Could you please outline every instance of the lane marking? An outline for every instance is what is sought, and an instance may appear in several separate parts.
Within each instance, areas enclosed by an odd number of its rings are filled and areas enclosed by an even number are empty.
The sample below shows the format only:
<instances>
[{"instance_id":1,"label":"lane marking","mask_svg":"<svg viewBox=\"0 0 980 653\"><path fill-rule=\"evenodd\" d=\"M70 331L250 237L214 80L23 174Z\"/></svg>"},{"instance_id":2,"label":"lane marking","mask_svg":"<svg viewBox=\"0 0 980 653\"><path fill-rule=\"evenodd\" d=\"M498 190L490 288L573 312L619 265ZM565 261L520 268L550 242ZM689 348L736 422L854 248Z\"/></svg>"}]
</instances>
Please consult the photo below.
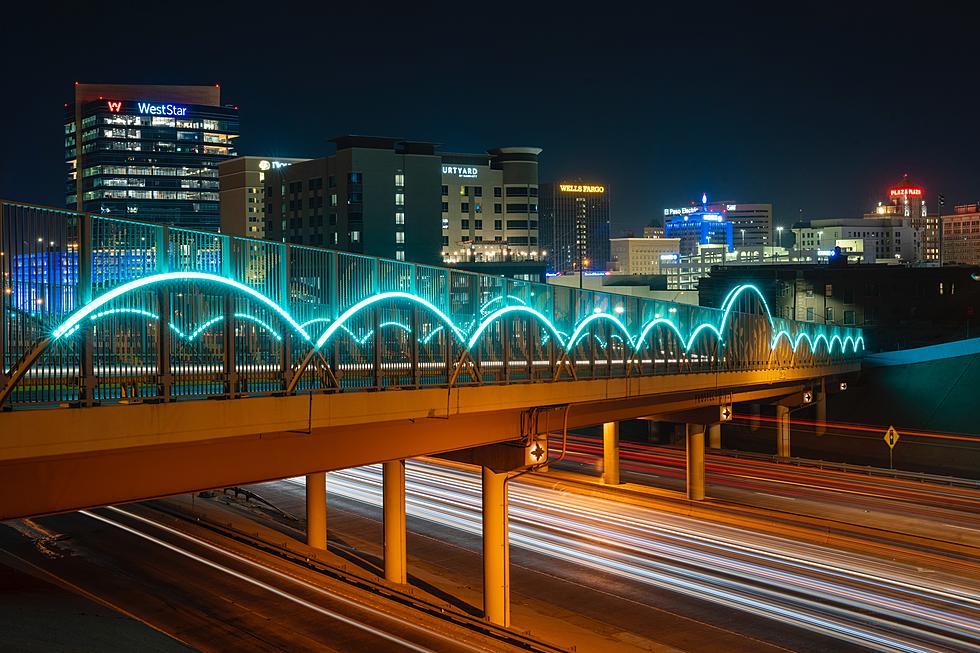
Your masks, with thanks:
<instances>
[{"instance_id":1,"label":"lane marking","mask_svg":"<svg viewBox=\"0 0 980 653\"><path fill-rule=\"evenodd\" d=\"M126 525L89 511L80 511L81 514L115 527L219 571L267 591L306 608L419 653L437 653L433 650L423 647L383 631L279 589L269 584L190 552ZM254 567L259 567L264 571L310 588L341 602L391 620L397 620L392 616L346 598L334 595L309 585L287 574L263 566L250 560L236 557L231 553L209 543L184 534L177 530L115 507L109 506L107 508L175 535ZM433 633L445 639L449 639L437 633ZM407 625L413 625L403 622L398 622Z\"/></svg>"}]
</instances>

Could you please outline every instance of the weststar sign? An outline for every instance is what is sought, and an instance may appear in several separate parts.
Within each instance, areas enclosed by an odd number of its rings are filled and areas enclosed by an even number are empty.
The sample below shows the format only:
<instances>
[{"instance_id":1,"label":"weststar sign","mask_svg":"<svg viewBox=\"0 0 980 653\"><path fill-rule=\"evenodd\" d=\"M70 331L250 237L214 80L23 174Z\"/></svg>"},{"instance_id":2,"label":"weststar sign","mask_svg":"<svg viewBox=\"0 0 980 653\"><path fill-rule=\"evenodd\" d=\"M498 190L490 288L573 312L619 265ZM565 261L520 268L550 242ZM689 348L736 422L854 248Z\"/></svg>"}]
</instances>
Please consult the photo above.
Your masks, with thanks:
<instances>
[{"instance_id":1,"label":"weststar sign","mask_svg":"<svg viewBox=\"0 0 980 653\"><path fill-rule=\"evenodd\" d=\"M187 107L166 103L137 102L137 109L140 114L162 116L174 116L179 117L187 115ZM115 113L121 112L122 108L122 101L109 101L107 103L109 111Z\"/></svg>"}]
</instances>

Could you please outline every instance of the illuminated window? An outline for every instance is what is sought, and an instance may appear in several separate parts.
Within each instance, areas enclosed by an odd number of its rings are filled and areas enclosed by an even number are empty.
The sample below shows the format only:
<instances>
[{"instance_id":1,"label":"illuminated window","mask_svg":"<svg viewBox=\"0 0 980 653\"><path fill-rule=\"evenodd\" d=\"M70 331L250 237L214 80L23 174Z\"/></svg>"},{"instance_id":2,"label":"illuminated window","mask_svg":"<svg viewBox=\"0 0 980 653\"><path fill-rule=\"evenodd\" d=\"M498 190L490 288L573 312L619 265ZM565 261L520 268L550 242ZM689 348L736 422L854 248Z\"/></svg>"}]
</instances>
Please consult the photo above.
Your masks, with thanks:
<instances>
[{"instance_id":1,"label":"illuminated window","mask_svg":"<svg viewBox=\"0 0 980 653\"><path fill-rule=\"evenodd\" d=\"M395 232L395 242L399 244L403 244L405 241L405 232L403 231L399 231Z\"/></svg>"},{"instance_id":2,"label":"illuminated window","mask_svg":"<svg viewBox=\"0 0 980 653\"><path fill-rule=\"evenodd\" d=\"M403 206L405 203L405 197L404 193L396 193L395 196L395 204L399 206Z\"/></svg>"},{"instance_id":3,"label":"illuminated window","mask_svg":"<svg viewBox=\"0 0 980 653\"><path fill-rule=\"evenodd\" d=\"M405 224L405 216L404 212L396 212L395 215L395 224L401 225Z\"/></svg>"},{"instance_id":4,"label":"illuminated window","mask_svg":"<svg viewBox=\"0 0 980 653\"><path fill-rule=\"evenodd\" d=\"M404 173L396 173L394 176L394 183L396 187L404 186Z\"/></svg>"},{"instance_id":5,"label":"illuminated window","mask_svg":"<svg viewBox=\"0 0 980 653\"><path fill-rule=\"evenodd\" d=\"M405 254L404 250L396 250L395 255L396 260L401 261L405 261Z\"/></svg>"}]
</instances>

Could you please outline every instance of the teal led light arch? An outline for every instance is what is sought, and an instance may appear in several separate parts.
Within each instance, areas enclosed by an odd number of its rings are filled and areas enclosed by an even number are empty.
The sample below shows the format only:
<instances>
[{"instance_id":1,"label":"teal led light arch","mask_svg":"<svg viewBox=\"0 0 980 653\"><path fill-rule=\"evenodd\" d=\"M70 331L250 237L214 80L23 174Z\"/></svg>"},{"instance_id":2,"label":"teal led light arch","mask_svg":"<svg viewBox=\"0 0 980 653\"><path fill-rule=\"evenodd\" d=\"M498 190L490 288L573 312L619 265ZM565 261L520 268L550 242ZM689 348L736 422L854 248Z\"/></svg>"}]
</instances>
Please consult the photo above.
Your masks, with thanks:
<instances>
[{"instance_id":1,"label":"teal led light arch","mask_svg":"<svg viewBox=\"0 0 980 653\"><path fill-rule=\"evenodd\" d=\"M546 334L568 353L579 343L589 325L598 321L612 322L624 344L629 345L635 355L645 347L647 336L658 327L668 328L678 336L685 354L689 352L700 337L711 336L724 346L726 328L739 297L745 293L753 294L759 299L771 328L775 333L768 345L774 351L784 337L794 353L804 339L813 352L819 349L821 339L829 355L836 349L844 353L865 347L863 337L836 333L812 335L806 331L799 331L794 338L786 329L776 330L775 321L763 295L756 286L749 284L738 285L730 291L723 302L721 317L717 324L710 321L700 322L686 338L678 325L671 320L659 317L643 324L635 337L618 315L606 312L593 312L577 323L570 335L566 335L545 315L511 295L496 298L483 305L481 311L496 301L512 299L522 303L500 307L480 320L469 335L435 304L417 295L400 291L382 292L359 301L336 318L313 318L301 324L282 306L249 286L222 276L199 272L175 272L148 276L119 286L101 295L76 311L51 333L54 340L74 333L86 318L93 320L120 313L130 313L153 319L160 319L157 315L142 309L126 308L106 308L110 302L129 293L157 284L175 281L197 281L218 284L253 298L272 310L304 340L312 344L314 350L319 350L339 331L344 330L361 346L373 336L373 330L358 338L345 324L361 312L382 301L402 301L418 304L442 323L418 341L425 345L439 332L446 329L466 350L472 350L489 327L495 322L507 316L525 316L535 319L547 330ZM252 321L280 341L283 336L263 320L247 313L234 313L235 318ZM224 317L219 315L200 325L189 335L176 332L186 340L192 341ZM328 324L315 342L307 330L310 325L318 323ZM384 322L378 328L394 327L411 334L411 328L399 322Z\"/></svg>"},{"instance_id":2,"label":"teal led light arch","mask_svg":"<svg viewBox=\"0 0 980 653\"><path fill-rule=\"evenodd\" d=\"M68 319L53 330L51 336L56 340L70 332L85 319L113 300L132 292L150 286L176 281L199 281L223 285L256 299L272 309L306 341L310 341L311 337L301 325L279 304L251 287L231 279L210 273L184 271L152 275L123 284L99 296L70 315Z\"/></svg>"},{"instance_id":3,"label":"teal led light arch","mask_svg":"<svg viewBox=\"0 0 980 653\"><path fill-rule=\"evenodd\" d=\"M105 310L89 316L90 321L95 321L105 317L122 314L131 314L141 316L154 321L159 321L159 315L142 309L124 307ZM224 320L224 315L218 315L209 319L194 329L190 334L186 334L174 324L170 323L168 327L181 338L191 342L216 324ZM261 319L248 313L237 312L232 315L237 319L250 321L261 327L276 339L281 341L283 336L270 325ZM72 333L78 329L77 325L69 330L65 335Z\"/></svg>"}]
</instances>

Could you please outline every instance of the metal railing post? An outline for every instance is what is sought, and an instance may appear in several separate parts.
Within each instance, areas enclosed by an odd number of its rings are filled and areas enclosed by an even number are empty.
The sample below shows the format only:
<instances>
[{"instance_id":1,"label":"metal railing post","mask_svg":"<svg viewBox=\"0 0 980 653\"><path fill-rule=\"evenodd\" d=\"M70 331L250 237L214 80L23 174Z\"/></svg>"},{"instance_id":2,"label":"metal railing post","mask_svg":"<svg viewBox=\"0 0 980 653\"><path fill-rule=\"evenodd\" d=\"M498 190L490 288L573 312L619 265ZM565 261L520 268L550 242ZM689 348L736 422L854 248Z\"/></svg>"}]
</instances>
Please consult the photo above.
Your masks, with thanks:
<instances>
[{"instance_id":1,"label":"metal railing post","mask_svg":"<svg viewBox=\"0 0 980 653\"><path fill-rule=\"evenodd\" d=\"M235 297L231 292L226 290L223 297L223 368L225 380L225 394L227 398L232 399L236 398L238 393L238 375L236 370L235 305ZM228 236L221 236L221 244L222 274L227 278L234 278L234 269L232 251L233 240Z\"/></svg>"},{"instance_id":2,"label":"metal railing post","mask_svg":"<svg viewBox=\"0 0 980 653\"><path fill-rule=\"evenodd\" d=\"M78 278L79 307L85 306L93 300L93 263L92 228L91 215L82 212L79 217ZM82 327L79 357L79 405L88 407L93 405L96 385L94 373L94 340L90 325ZM50 265L47 274L54 275L61 271Z\"/></svg>"},{"instance_id":3,"label":"metal railing post","mask_svg":"<svg viewBox=\"0 0 980 653\"><path fill-rule=\"evenodd\" d=\"M158 324L157 381L158 387L157 394L162 400L167 401L171 400L173 380L171 358L172 354L171 319L171 291L162 284L157 291L159 320ZM156 229L156 273L161 274L169 272L170 265L169 256L169 226L161 226Z\"/></svg>"},{"instance_id":4,"label":"metal railing post","mask_svg":"<svg viewBox=\"0 0 980 653\"><path fill-rule=\"evenodd\" d=\"M291 246L283 243L280 247L279 268L279 287L280 303L288 312L291 308L290 299L290 254ZM293 336L292 330L283 325L283 332L281 350L281 387L284 391L290 382L292 375L292 349L291 344Z\"/></svg>"}]
</instances>

